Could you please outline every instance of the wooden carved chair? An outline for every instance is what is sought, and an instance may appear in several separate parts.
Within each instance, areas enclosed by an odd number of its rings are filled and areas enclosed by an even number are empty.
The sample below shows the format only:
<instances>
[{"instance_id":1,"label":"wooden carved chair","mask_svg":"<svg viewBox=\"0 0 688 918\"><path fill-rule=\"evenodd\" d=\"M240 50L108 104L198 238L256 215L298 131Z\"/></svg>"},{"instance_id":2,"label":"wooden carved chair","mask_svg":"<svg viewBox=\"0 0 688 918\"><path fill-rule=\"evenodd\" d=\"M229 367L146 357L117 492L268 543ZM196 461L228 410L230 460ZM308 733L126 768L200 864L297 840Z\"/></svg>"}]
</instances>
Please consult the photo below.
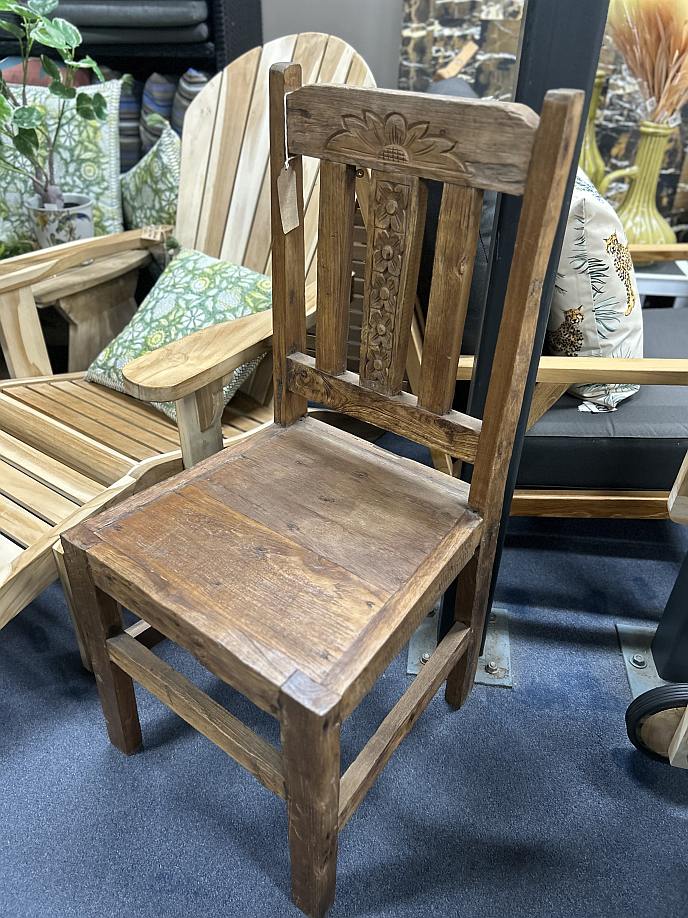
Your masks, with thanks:
<instances>
[{"instance_id":1,"label":"wooden carved chair","mask_svg":"<svg viewBox=\"0 0 688 918\"><path fill-rule=\"evenodd\" d=\"M323 916L334 897L338 832L347 822L391 755L445 679L449 704L458 708L471 690L476 667L505 483L533 340L540 296L580 121L583 94L567 90L548 93L540 118L524 105L429 98L418 94L301 84L301 67L284 63L271 71L271 158L273 258L275 423L237 447L231 447L62 535L77 614L88 641L110 740L127 755L139 749L142 740L131 678L135 678L288 802L293 901L310 916ZM459 305L468 293L482 193L488 187L525 197L484 422L450 410L460 344ZM455 576L461 580L455 624L412 685L344 775L340 776L340 723L349 716ZM161 634L187 649L215 674L281 721L281 750L263 741L123 629L118 603L140 614ZM418 399L401 391L416 286L425 197L424 178L445 184ZM475 468L471 486L425 466L400 458L306 414L309 399L426 444L458 453ZM356 170L373 170L370 226L359 375L345 369ZM321 159L316 357L306 356L303 156ZM284 235L278 187L286 156L296 189L298 226Z\"/></svg>"},{"instance_id":2,"label":"wooden carved chair","mask_svg":"<svg viewBox=\"0 0 688 918\"><path fill-rule=\"evenodd\" d=\"M217 380L208 381L208 366L227 375L237 366L270 349L271 314L263 314L236 322L229 328L211 329L154 353L140 386L127 396L84 380L83 373L52 376L33 295L37 285L68 277L70 284L86 284L97 266L100 278L130 256L139 260L155 242L155 234L140 230L60 246L0 263L0 341L15 374L34 378L0 382L0 629L57 577L62 558L54 558L52 547L65 527L181 467L180 444L188 466L211 444L218 449L223 435L230 439L256 429L271 418L272 375L270 358L266 358L246 390L237 395L220 420L217 410ZM342 40L318 32L282 37L239 58L213 79L189 108L183 142L178 220L175 233L180 244L270 274L271 268L268 89L269 66L278 60L297 60L310 81L370 85L374 82L365 61ZM309 281L314 279L318 224L318 161L304 163L305 224L304 243ZM158 395L178 402L179 431L171 421L140 400L150 398L144 383L154 377Z\"/></svg>"}]
</instances>

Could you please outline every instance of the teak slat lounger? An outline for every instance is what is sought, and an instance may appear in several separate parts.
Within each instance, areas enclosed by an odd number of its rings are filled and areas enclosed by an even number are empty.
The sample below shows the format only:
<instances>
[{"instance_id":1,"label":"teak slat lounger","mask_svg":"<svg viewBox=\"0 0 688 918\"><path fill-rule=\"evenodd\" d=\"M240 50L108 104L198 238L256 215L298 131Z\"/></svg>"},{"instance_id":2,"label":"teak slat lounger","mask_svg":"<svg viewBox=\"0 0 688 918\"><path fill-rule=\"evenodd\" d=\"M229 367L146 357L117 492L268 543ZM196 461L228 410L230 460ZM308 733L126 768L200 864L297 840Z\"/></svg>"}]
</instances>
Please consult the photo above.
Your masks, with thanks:
<instances>
[{"instance_id":1,"label":"teak slat lounger","mask_svg":"<svg viewBox=\"0 0 688 918\"><path fill-rule=\"evenodd\" d=\"M447 702L458 708L469 694L477 666L506 479L532 351L543 280L554 239L580 121L584 94L565 90L547 93L540 118L525 105L441 98L379 90L301 84L301 67L283 63L271 69L271 153L275 422L239 446L223 449L187 470L62 535L77 617L86 636L111 742L128 755L142 746L132 678L140 682L287 802L294 902L311 917L323 916L334 899L338 835L392 754L445 679ZM485 188L524 196L521 218L483 422L450 410L461 337L460 318L476 249L481 196ZM452 580L460 576L455 623L414 682L342 777L339 729ZM281 749L269 746L123 629L120 602L195 656L205 667L280 721ZM474 467L471 485L390 453L307 415L309 398L432 447L447 444ZM425 178L441 181L444 188L418 398L402 394L425 216ZM356 172L372 169L359 373L347 371L348 305ZM303 155L322 160L315 360L306 355L304 247L307 227L302 190ZM278 189L287 151L287 181L296 182L296 227L284 233ZM152 381L147 357L124 371L131 387L168 393L167 373ZM207 360L205 380L222 373Z\"/></svg>"},{"instance_id":2,"label":"teak slat lounger","mask_svg":"<svg viewBox=\"0 0 688 918\"><path fill-rule=\"evenodd\" d=\"M0 629L58 576L60 561L51 548L64 528L181 467L180 446L189 465L204 445L222 443L216 403L217 386L206 384L199 361L223 362L225 374L259 353L269 350L272 318L266 313L214 329L198 341L194 337L156 352L148 367L176 367L175 384L168 387L169 397L178 401L179 429L163 415L137 399L83 380L82 372L53 377L33 294L49 285L65 294L91 281L95 265L102 280L123 266L127 269L161 238L159 231L139 230L70 244L0 262L0 341L12 374L34 378L0 382ZM174 234L181 245L270 274L271 270L268 91L269 67L285 58L300 63L308 81L373 85L370 70L354 49L338 38L314 32L282 37L244 55L211 80L188 109L183 140L178 218ZM222 433L228 440L258 428L272 417L270 360L267 356L254 378L224 412ZM318 224L319 161L310 159L304 166L305 223L304 246L309 279L314 279Z\"/></svg>"}]
</instances>

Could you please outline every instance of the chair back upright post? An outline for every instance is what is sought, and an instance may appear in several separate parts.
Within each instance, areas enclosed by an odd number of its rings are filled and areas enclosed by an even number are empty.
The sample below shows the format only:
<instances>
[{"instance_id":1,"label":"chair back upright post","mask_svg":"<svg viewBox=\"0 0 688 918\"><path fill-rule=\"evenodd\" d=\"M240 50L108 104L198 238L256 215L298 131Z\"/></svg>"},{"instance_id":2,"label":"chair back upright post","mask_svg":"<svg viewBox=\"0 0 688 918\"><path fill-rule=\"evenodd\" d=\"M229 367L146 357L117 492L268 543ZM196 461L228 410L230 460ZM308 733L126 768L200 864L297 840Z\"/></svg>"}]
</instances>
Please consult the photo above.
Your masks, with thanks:
<instances>
[{"instance_id":1,"label":"chair back upright post","mask_svg":"<svg viewBox=\"0 0 688 918\"><path fill-rule=\"evenodd\" d=\"M308 398L474 464L469 506L484 518L487 531L496 531L533 342L542 286L558 220L583 103L583 93L563 89L547 93L541 117L522 104L451 98L345 86L301 85L300 67L282 63L271 68L270 83L274 331L276 422L289 425L305 413ZM483 190L524 196L522 214L484 418L480 420L450 409L478 238ZM444 183L418 397L402 391L411 327L425 214L425 178ZM356 173L370 169L371 182L366 270L359 375L346 371L348 304ZM316 358L305 355L302 156L321 160ZM278 182L287 159L296 188L299 224L285 235Z\"/></svg>"}]
</instances>

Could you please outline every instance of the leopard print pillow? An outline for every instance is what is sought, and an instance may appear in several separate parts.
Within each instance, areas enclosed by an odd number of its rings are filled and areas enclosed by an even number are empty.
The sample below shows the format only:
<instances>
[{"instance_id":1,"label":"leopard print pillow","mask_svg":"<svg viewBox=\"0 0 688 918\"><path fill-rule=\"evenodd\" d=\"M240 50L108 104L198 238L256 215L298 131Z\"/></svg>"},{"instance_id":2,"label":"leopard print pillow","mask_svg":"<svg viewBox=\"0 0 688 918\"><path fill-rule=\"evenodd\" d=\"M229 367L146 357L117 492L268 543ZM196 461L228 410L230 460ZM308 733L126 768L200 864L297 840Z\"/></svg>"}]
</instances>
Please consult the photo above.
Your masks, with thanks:
<instances>
[{"instance_id":1,"label":"leopard print pillow","mask_svg":"<svg viewBox=\"0 0 688 918\"><path fill-rule=\"evenodd\" d=\"M619 218L609 203L602 198L583 171L579 170L576 180L549 321L545 347L548 354L561 356L643 357L643 334L642 313L632 261ZM623 384L597 384L592 381L588 384L571 386L569 392L583 400L586 410L614 410L620 402L637 392L638 386Z\"/></svg>"}]
</instances>

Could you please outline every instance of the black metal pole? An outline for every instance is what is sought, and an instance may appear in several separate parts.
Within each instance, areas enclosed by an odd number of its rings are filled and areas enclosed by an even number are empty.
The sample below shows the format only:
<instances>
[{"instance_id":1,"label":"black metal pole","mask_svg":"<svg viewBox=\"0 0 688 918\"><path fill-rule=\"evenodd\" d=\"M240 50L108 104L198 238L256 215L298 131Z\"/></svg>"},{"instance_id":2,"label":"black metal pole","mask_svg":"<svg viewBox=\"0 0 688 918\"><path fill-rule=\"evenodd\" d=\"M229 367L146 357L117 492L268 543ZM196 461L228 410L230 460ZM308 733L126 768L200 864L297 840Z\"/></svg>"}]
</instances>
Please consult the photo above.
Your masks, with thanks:
<instances>
[{"instance_id":1,"label":"black metal pole","mask_svg":"<svg viewBox=\"0 0 688 918\"><path fill-rule=\"evenodd\" d=\"M688 555L681 566L677 580L668 601L652 643L652 653L659 676L666 681L684 683L688 683Z\"/></svg>"},{"instance_id":2,"label":"black metal pole","mask_svg":"<svg viewBox=\"0 0 688 918\"><path fill-rule=\"evenodd\" d=\"M514 99L540 112L546 91L557 88L583 89L586 93L585 118L597 68L610 0L526 0ZM482 418L484 409L521 210L521 199L502 194L497 206L490 253L490 276L476 365L468 403L468 412ZM539 359L542 352L555 280L575 177L575 166L569 178L559 227L544 285L534 349L505 492L504 507L490 595L492 601L514 492ZM443 603L442 632L451 626L457 585L452 584ZM573 163L578 163L584 128L583 123Z\"/></svg>"}]
</instances>

